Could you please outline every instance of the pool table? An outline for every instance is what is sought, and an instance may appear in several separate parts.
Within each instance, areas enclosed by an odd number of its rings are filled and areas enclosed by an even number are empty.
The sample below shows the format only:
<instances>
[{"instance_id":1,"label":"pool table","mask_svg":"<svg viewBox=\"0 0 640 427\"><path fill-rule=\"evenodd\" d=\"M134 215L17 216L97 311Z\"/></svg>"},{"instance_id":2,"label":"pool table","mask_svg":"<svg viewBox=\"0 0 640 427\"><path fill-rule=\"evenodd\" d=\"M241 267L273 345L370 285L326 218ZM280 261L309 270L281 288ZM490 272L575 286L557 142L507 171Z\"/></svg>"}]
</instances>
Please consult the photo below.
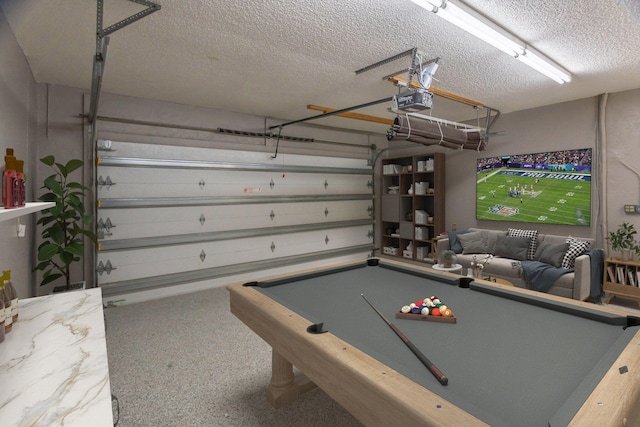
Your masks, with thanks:
<instances>
[{"instance_id":1,"label":"pool table","mask_svg":"<svg viewBox=\"0 0 640 427\"><path fill-rule=\"evenodd\" d=\"M614 309L490 282L470 279L420 266L387 259L372 258L253 282L228 285L231 312L272 346L272 378L267 390L267 400L276 407L288 404L317 385L366 425L446 426L451 425L531 426L640 425L640 336L636 318ZM394 316L404 304L435 295L454 312L456 323L401 319ZM363 295L425 355L448 379L448 385L442 385L364 299Z\"/></svg>"}]
</instances>

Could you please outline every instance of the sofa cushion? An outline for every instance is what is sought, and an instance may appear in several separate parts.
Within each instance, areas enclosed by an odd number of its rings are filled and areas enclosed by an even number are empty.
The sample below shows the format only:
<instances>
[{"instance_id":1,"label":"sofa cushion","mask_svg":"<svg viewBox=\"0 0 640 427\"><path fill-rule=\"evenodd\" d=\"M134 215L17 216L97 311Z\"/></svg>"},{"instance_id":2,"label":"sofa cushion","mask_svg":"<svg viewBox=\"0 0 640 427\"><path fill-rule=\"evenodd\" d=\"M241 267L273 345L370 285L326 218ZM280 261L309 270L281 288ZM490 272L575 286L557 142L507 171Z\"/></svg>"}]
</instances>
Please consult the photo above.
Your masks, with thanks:
<instances>
[{"instance_id":1,"label":"sofa cushion","mask_svg":"<svg viewBox=\"0 0 640 427\"><path fill-rule=\"evenodd\" d=\"M486 253L485 239L481 231L473 232L457 235L463 249L463 254L482 253Z\"/></svg>"},{"instance_id":2,"label":"sofa cushion","mask_svg":"<svg viewBox=\"0 0 640 427\"><path fill-rule=\"evenodd\" d=\"M493 253L495 256L520 260L527 260L528 252L530 245L531 238L527 237L522 237L506 236L498 235Z\"/></svg>"},{"instance_id":3,"label":"sofa cushion","mask_svg":"<svg viewBox=\"0 0 640 427\"><path fill-rule=\"evenodd\" d=\"M590 246L590 242L581 240L570 236L565 240L569 245L567 251L564 256L562 263L562 267L568 269L573 269L575 266L575 259L579 256L586 252Z\"/></svg>"},{"instance_id":4,"label":"sofa cushion","mask_svg":"<svg viewBox=\"0 0 640 427\"><path fill-rule=\"evenodd\" d=\"M469 233L469 231L467 230L461 230L459 231L449 231L448 234L450 249L456 253L456 254L460 254L463 252L463 248L458 238L458 235L463 234Z\"/></svg>"},{"instance_id":5,"label":"sofa cushion","mask_svg":"<svg viewBox=\"0 0 640 427\"><path fill-rule=\"evenodd\" d=\"M485 237L485 241L486 253L493 254L498 236L507 236L507 231L489 230L482 230L483 236Z\"/></svg>"},{"instance_id":6,"label":"sofa cushion","mask_svg":"<svg viewBox=\"0 0 640 427\"><path fill-rule=\"evenodd\" d=\"M562 267L562 263L565 255L569 247L569 243L563 243L555 244L544 241L541 242L536 251L535 260L551 265L555 267Z\"/></svg>"},{"instance_id":7,"label":"sofa cushion","mask_svg":"<svg viewBox=\"0 0 640 427\"><path fill-rule=\"evenodd\" d=\"M531 239L527 257L528 260L534 260L537 246L537 242L538 230L528 230L509 228L508 233L509 236L520 237L528 237Z\"/></svg>"}]
</instances>

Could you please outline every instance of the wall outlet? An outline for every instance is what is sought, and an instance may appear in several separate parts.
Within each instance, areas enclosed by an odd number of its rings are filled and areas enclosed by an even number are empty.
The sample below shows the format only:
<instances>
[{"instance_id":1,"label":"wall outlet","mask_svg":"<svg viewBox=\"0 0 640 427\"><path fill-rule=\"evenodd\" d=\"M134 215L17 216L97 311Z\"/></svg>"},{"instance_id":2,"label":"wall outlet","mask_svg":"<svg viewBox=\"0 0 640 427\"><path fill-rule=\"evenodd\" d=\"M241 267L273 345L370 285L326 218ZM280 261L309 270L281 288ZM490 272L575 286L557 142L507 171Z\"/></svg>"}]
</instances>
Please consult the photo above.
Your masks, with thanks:
<instances>
[{"instance_id":1,"label":"wall outlet","mask_svg":"<svg viewBox=\"0 0 640 427\"><path fill-rule=\"evenodd\" d=\"M640 214L640 205L624 205L624 210L626 214Z\"/></svg>"}]
</instances>

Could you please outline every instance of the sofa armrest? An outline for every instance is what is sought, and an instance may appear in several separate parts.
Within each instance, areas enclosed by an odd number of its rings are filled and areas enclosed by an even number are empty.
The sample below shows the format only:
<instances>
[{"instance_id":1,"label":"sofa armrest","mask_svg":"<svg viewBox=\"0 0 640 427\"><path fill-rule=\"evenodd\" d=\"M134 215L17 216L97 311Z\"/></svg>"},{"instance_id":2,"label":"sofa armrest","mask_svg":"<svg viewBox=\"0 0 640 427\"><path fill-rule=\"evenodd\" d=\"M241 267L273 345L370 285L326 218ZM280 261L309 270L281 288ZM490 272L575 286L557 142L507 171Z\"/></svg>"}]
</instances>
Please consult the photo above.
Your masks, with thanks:
<instances>
[{"instance_id":1,"label":"sofa armrest","mask_svg":"<svg viewBox=\"0 0 640 427\"><path fill-rule=\"evenodd\" d=\"M446 250L450 250L450 245L448 237L441 237L437 239L436 252L436 260L440 259L439 255Z\"/></svg>"},{"instance_id":2,"label":"sofa armrest","mask_svg":"<svg viewBox=\"0 0 640 427\"><path fill-rule=\"evenodd\" d=\"M591 257L588 255L581 255L575 259L574 278L573 299L584 301L590 296L591 288L591 263L590 265Z\"/></svg>"}]
</instances>

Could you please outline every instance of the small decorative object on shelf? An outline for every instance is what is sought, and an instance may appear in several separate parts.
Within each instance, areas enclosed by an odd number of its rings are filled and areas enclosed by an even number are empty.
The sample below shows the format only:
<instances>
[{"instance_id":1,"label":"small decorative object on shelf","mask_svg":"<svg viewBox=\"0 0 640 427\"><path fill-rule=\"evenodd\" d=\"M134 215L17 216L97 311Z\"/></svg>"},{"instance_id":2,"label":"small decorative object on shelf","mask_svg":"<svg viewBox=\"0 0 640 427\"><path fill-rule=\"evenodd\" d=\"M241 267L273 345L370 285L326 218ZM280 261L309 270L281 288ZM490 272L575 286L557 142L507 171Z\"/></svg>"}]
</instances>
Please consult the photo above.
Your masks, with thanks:
<instances>
[{"instance_id":1,"label":"small decorative object on shelf","mask_svg":"<svg viewBox=\"0 0 640 427\"><path fill-rule=\"evenodd\" d=\"M457 260L457 256L455 252L451 250L444 250L440 255L439 260L438 260L440 265L445 268L450 268L454 265L455 265Z\"/></svg>"},{"instance_id":2,"label":"small decorative object on shelf","mask_svg":"<svg viewBox=\"0 0 640 427\"><path fill-rule=\"evenodd\" d=\"M637 232L633 224L623 222L616 231L610 232L606 238L610 245L612 250L621 253L621 260L629 260L632 258L631 254L634 253L640 255L640 246L635 239Z\"/></svg>"},{"instance_id":3,"label":"small decorative object on shelf","mask_svg":"<svg viewBox=\"0 0 640 427\"><path fill-rule=\"evenodd\" d=\"M473 255L472 260L470 264L470 269L472 273L472 278L481 278L483 271L485 265L489 263L493 256L492 254L488 254L481 260L477 260L477 255Z\"/></svg>"}]
</instances>

